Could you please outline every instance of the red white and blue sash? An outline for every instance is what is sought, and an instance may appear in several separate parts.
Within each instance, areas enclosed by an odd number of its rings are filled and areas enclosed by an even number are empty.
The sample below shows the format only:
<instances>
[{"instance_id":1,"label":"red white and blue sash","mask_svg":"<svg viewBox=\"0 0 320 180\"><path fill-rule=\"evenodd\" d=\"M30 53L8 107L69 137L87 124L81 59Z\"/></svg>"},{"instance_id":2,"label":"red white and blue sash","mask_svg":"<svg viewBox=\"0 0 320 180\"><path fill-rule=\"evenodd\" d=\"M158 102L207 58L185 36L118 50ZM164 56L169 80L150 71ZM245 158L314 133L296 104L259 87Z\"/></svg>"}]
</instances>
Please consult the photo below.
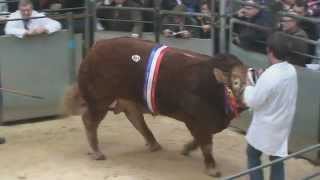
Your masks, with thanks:
<instances>
[{"instance_id":1,"label":"red white and blue sash","mask_svg":"<svg viewBox=\"0 0 320 180\"><path fill-rule=\"evenodd\" d=\"M157 112L156 99L155 94L156 96L156 89L159 72L160 65L162 60L165 53L169 48L167 46L161 45L156 45L152 50L149 58L147 63L145 75L144 88L144 99L149 109L152 113L156 113Z\"/></svg>"}]
</instances>

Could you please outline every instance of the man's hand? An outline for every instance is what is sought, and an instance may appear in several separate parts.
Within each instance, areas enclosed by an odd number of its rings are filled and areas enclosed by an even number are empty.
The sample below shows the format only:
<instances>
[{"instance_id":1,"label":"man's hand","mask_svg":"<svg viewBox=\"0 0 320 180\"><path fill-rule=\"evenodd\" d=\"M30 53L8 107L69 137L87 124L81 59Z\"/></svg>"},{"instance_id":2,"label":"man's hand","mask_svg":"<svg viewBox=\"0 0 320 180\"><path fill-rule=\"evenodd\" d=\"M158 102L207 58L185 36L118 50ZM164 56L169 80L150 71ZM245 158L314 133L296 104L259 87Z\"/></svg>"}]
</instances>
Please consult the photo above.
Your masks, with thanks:
<instances>
[{"instance_id":1,"label":"man's hand","mask_svg":"<svg viewBox=\"0 0 320 180\"><path fill-rule=\"evenodd\" d=\"M35 34L37 33L33 30L30 30L26 31L24 35L27 36L37 35Z\"/></svg>"},{"instance_id":2,"label":"man's hand","mask_svg":"<svg viewBox=\"0 0 320 180\"><path fill-rule=\"evenodd\" d=\"M209 32L211 27L210 25L203 25L202 28L204 32Z\"/></svg>"},{"instance_id":3,"label":"man's hand","mask_svg":"<svg viewBox=\"0 0 320 180\"><path fill-rule=\"evenodd\" d=\"M248 70L246 84L248 86L254 86L258 80L258 79L260 76L264 71L264 69L260 68L256 70L257 69L249 68Z\"/></svg>"},{"instance_id":4,"label":"man's hand","mask_svg":"<svg viewBox=\"0 0 320 180\"><path fill-rule=\"evenodd\" d=\"M173 35L173 31L172 31L169 29L165 29L163 32L164 36L167 37L171 37Z\"/></svg>"},{"instance_id":5,"label":"man's hand","mask_svg":"<svg viewBox=\"0 0 320 180\"><path fill-rule=\"evenodd\" d=\"M241 17L245 17L246 15L246 10L243 8L242 8L237 12L237 16L241 18Z\"/></svg>"},{"instance_id":6,"label":"man's hand","mask_svg":"<svg viewBox=\"0 0 320 180\"><path fill-rule=\"evenodd\" d=\"M48 30L47 29L43 27L39 27L39 28L32 29L25 32L25 36L32 36L42 34L48 34Z\"/></svg>"},{"instance_id":7,"label":"man's hand","mask_svg":"<svg viewBox=\"0 0 320 180\"><path fill-rule=\"evenodd\" d=\"M182 35L181 33L182 38L191 38L191 33L190 32L185 30L186 31L183 31Z\"/></svg>"},{"instance_id":8,"label":"man's hand","mask_svg":"<svg viewBox=\"0 0 320 180\"><path fill-rule=\"evenodd\" d=\"M38 34L48 34L48 30L47 29L43 27L39 27L39 28L34 29L35 33Z\"/></svg>"}]
</instances>

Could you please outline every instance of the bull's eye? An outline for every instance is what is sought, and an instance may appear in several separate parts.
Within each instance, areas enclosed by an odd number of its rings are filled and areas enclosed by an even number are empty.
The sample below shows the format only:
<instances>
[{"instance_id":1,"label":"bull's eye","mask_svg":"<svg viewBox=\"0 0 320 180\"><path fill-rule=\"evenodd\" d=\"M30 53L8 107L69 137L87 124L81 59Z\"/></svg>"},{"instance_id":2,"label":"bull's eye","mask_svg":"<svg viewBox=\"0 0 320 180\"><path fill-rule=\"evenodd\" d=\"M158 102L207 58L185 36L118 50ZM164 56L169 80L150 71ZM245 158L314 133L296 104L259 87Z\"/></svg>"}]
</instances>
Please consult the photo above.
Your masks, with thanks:
<instances>
[{"instance_id":1,"label":"bull's eye","mask_svg":"<svg viewBox=\"0 0 320 180\"><path fill-rule=\"evenodd\" d=\"M233 87L236 88L240 88L240 79L235 79L233 82Z\"/></svg>"}]
</instances>

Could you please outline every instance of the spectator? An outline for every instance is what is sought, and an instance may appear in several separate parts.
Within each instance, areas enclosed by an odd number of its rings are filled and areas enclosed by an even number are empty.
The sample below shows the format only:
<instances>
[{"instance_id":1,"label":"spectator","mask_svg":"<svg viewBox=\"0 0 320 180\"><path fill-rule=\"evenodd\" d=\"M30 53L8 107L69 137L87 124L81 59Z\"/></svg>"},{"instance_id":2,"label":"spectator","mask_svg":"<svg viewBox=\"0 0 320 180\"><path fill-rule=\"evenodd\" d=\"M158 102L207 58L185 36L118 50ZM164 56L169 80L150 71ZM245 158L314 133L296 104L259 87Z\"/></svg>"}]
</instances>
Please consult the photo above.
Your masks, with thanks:
<instances>
[{"instance_id":1,"label":"spectator","mask_svg":"<svg viewBox=\"0 0 320 180\"><path fill-rule=\"evenodd\" d=\"M63 0L62 3L62 8L71 8L84 7L85 5L85 0ZM72 26L73 24L74 33L84 33L85 25L85 20L83 19L75 19L74 18ZM74 14L79 14L84 13L84 10L72 10L71 12ZM67 28L69 24L67 24L67 20L66 19L63 23L63 28Z\"/></svg>"},{"instance_id":2,"label":"spectator","mask_svg":"<svg viewBox=\"0 0 320 180\"><path fill-rule=\"evenodd\" d=\"M188 12L200 12L200 4L201 4L199 0L163 0L162 2L163 8L168 10L172 10L177 6L179 6L184 5L186 9L185 11ZM189 16L187 17L186 17L190 23L196 25L198 23L197 19L193 16Z\"/></svg>"},{"instance_id":3,"label":"spectator","mask_svg":"<svg viewBox=\"0 0 320 180\"><path fill-rule=\"evenodd\" d=\"M306 1L307 5L306 3L307 7L307 12L309 13L307 13L309 16L318 17L320 16L320 1L318 0L306 0L307 2Z\"/></svg>"},{"instance_id":4,"label":"spectator","mask_svg":"<svg viewBox=\"0 0 320 180\"><path fill-rule=\"evenodd\" d=\"M63 8L62 7L62 1L64 0L39 0L39 5L41 10L46 9L54 10L59 9Z\"/></svg>"},{"instance_id":5,"label":"spectator","mask_svg":"<svg viewBox=\"0 0 320 180\"><path fill-rule=\"evenodd\" d=\"M143 13L143 20L151 22L155 20L154 19L155 17L153 12L150 12L146 11L144 12ZM154 0L143 0L143 7L150 8L151 8L155 7L156 3ZM143 32L154 32L154 25L150 23L146 23L144 24L144 28Z\"/></svg>"},{"instance_id":6,"label":"spectator","mask_svg":"<svg viewBox=\"0 0 320 180\"><path fill-rule=\"evenodd\" d=\"M238 42L240 46L241 47L248 50L251 50L259 52L265 52L265 42L268 35L268 32L260 30L256 28L251 27L243 25L239 25L237 30L239 35ZM253 24L258 25L265 28L272 27L272 23L273 25L271 14L264 10L257 7L258 3L257 2L252 0L249 0L246 2L251 4L247 5L246 5L238 11L237 16L240 19Z\"/></svg>"},{"instance_id":7,"label":"spectator","mask_svg":"<svg viewBox=\"0 0 320 180\"><path fill-rule=\"evenodd\" d=\"M273 0L273 1L268 4L270 4L272 9L274 9L272 10L276 12L283 11L287 11L293 8L293 6L296 4L296 0Z\"/></svg>"},{"instance_id":8,"label":"spectator","mask_svg":"<svg viewBox=\"0 0 320 180\"><path fill-rule=\"evenodd\" d=\"M0 36L3 35L4 35L4 33L5 21L2 20L6 20L6 15L0 15ZM7 3L0 3L0 13L8 13L8 8Z\"/></svg>"},{"instance_id":9,"label":"spectator","mask_svg":"<svg viewBox=\"0 0 320 180\"><path fill-rule=\"evenodd\" d=\"M186 38L197 37L195 38L199 37L199 29L197 28L186 27L185 25L194 25L190 20L190 19L185 16L168 15L170 16L166 16L163 22L163 24L178 24L178 26L174 26L164 25L163 28L163 32L164 36L169 37ZM173 11L178 12L186 12L186 7L183 5L177 5L173 10Z\"/></svg>"},{"instance_id":10,"label":"spectator","mask_svg":"<svg viewBox=\"0 0 320 180\"><path fill-rule=\"evenodd\" d=\"M307 21L300 21L299 25L307 34L309 38L313 40L317 40L319 37L319 32L317 30L317 24ZM307 7L304 0L300 0L299 2L298 0L293 8L293 10L297 15L302 16L309 16Z\"/></svg>"},{"instance_id":11,"label":"spectator","mask_svg":"<svg viewBox=\"0 0 320 180\"><path fill-rule=\"evenodd\" d=\"M200 5L199 0L182 0L182 2L186 7L188 12L199 12L200 10Z\"/></svg>"},{"instance_id":12,"label":"spectator","mask_svg":"<svg viewBox=\"0 0 320 180\"><path fill-rule=\"evenodd\" d=\"M46 18L29 19L27 18L40 17L46 16L34 10L33 11L33 6L31 1L29 0L20 0L18 8L19 8L19 10L11 14L10 15L9 19L17 19L24 18L24 20L10 21L8 21L5 27L5 33L9 35L13 35L17 37L22 38L26 36L30 36L42 34L50 34L55 32L61 30L61 24L58 22L52 19L45 17Z\"/></svg>"},{"instance_id":13,"label":"spectator","mask_svg":"<svg viewBox=\"0 0 320 180\"><path fill-rule=\"evenodd\" d=\"M309 58L300 54L300 53L307 54L308 54L309 50L309 45L305 42L301 40L296 38L292 38L293 43L292 44L290 55L290 60L289 62L295 65L297 65L304 66L310 62ZM298 20L292 17L287 16L283 16L281 19L280 24L281 30L286 33L290 35L305 39L309 39L306 33L299 25L299 24ZM297 15L294 11L289 11L289 15Z\"/></svg>"},{"instance_id":14,"label":"spectator","mask_svg":"<svg viewBox=\"0 0 320 180\"><path fill-rule=\"evenodd\" d=\"M209 39L211 36L211 19L209 17L199 16L197 18L201 27L203 27L200 30L200 38L207 39ZM204 3L202 3L200 12L210 16L211 13L208 5L205 1Z\"/></svg>"},{"instance_id":15,"label":"spectator","mask_svg":"<svg viewBox=\"0 0 320 180\"><path fill-rule=\"evenodd\" d=\"M136 22L132 23L131 22L111 21L113 22L107 21L103 21L102 19L101 23L104 29L109 30L116 31L120 31L131 32L133 37L141 37L142 35L143 28L144 24L140 22ZM107 18L123 20L128 20L128 19L132 20L141 21L143 20L142 13L138 11L131 11L125 10L127 11L119 10L106 10L102 9L98 11L98 17L101 18ZM106 4L109 6L122 7L138 7L142 6L141 2L140 1L130 0L110 0L110 4Z\"/></svg>"},{"instance_id":16,"label":"spectator","mask_svg":"<svg viewBox=\"0 0 320 180\"><path fill-rule=\"evenodd\" d=\"M320 1L318 0L307 0L307 15L311 17L319 18L320 16ZM317 36L318 40L318 45L316 47L316 53L315 53L317 57L320 57L320 23L319 23L317 24L316 25L316 32L318 32ZM314 62L315 63L319 63L320 61L319 59L315 59Z\"/></svg>"},{"instance_id":17,"label":"spectator","mask_svg":"<svg viewBox=\"0 0 320 180\"><path fill-rule=\"evenodd\" d=\"M315 56L317 57L319 57L314 59L313 58L312 63L319 64L320 64L320 59L317 59L320 58L320 39L318 39L317 44L315 51Z\"/></svg>"},{"instance_id":18,"label":"spectator","mask_svg":"<svg viewBox=\"0 0 320 180\"><path fill-rule=\"evenodd\" d=\"M280 26L281 30L289 34L300 37L304 38L308 38L307 34L306 33L299 25L299 21L290 15L297 16L298 14L291 10L292 11L288 11L288 16L283 16L280 21Z\"/></svg>"}]
</instances>

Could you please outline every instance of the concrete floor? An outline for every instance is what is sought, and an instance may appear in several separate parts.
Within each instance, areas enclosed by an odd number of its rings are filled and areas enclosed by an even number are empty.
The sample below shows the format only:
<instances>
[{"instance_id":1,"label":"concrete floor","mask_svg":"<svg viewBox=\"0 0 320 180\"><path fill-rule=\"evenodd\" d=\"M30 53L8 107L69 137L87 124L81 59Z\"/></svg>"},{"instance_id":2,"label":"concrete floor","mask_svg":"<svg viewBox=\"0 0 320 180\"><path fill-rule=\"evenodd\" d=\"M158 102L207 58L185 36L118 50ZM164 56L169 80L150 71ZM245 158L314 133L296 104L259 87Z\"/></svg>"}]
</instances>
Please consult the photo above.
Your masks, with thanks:
<instances>
[{"instance_id":1,"label":"concrete floor","mask_svg":"<svg viewBox=\"0 0 320 180\"><path fill-rule=\"evenodd\" d=\"M99 131L100 144L102 151L106 154L108 159L105 161L97 161L91 160L87 154L89 149L80 117L76 116L68 118L25 124L21 124L10 126L0 126L0 136L5 136L8 142L4 145L0 145L0 180L121 180L210 180L215 179L203 174L204 167L202 157L199 151L194 152L191 157L185 157L179 154L184 143L191 139L191 137L183 124L174 120L164 117L157 117L145 116L148 124L163 148L162 151L150 153L144 145L143 139L125 118L123 114L115 116L110 112L101 125ZM219 167L224 177L238 172L246 168L246 158L245 151L246 143L243 136L229 130L225 131L215 136L214 141L214 154ZM292 180L300 179L303 177L320 171L320 167L315 167L304 160L299 160L293 159L286 162L287 179Z\"/></svg>"}]
</instances>

